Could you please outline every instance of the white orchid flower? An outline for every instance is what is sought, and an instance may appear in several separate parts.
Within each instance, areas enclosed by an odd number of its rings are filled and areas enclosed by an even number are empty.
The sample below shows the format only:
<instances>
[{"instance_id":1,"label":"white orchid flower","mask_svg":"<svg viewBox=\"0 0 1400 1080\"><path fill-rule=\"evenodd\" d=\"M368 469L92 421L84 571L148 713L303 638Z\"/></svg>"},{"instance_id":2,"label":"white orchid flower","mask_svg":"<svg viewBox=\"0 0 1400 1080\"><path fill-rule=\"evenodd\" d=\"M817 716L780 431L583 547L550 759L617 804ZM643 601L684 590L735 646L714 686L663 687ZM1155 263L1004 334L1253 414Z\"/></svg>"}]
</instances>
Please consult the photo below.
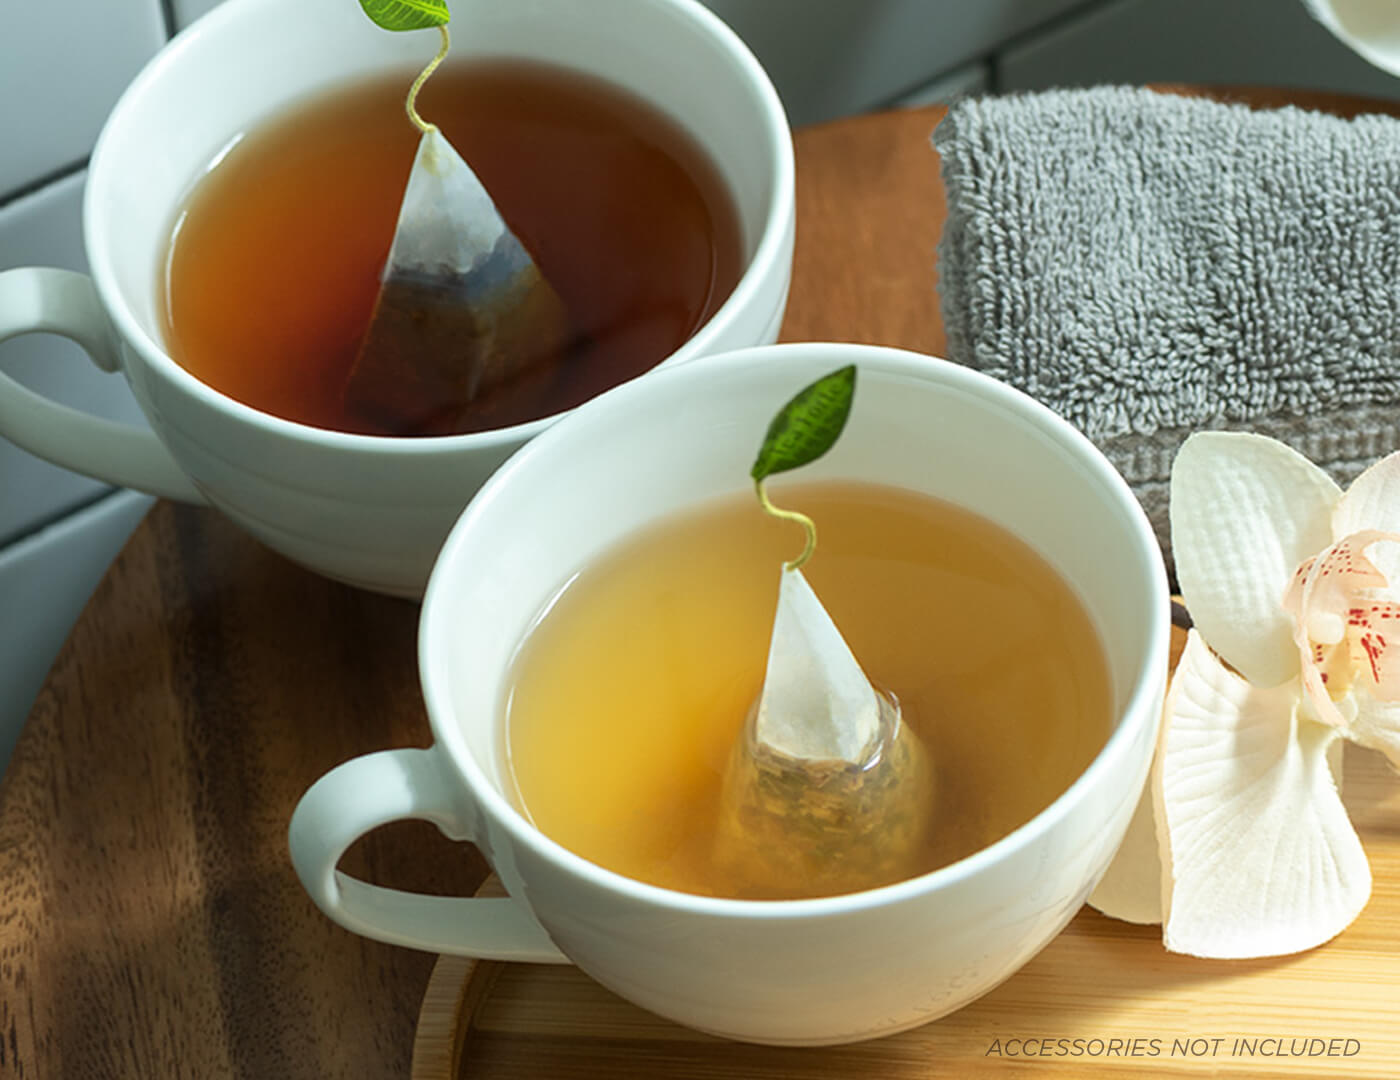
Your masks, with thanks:
<instances>
[{"instance_id":1,"label":"white orchid flower","mask_svg":"<svg viewBox=\"0 0 1400 1080\"><path fill-rule=\"evenodd\" d=\"M1344 493L1324 472L1281 442L1247 433L1203 433L1188 439L1173 465L1170 499L1172 541L1181 592L1194 624L1170 687L1151 782L1120 853L1090 902L1109 915L1140 922L1161 922L1167 949L1204 957L1249 957L1284 954L1314 947L1341 932L1363 910L1372 889L1369 866L1338 792L1341 739L1379 750L1400 768L1400 541L1400 452L1372 466Z\"/></svg>"}]
</instances>

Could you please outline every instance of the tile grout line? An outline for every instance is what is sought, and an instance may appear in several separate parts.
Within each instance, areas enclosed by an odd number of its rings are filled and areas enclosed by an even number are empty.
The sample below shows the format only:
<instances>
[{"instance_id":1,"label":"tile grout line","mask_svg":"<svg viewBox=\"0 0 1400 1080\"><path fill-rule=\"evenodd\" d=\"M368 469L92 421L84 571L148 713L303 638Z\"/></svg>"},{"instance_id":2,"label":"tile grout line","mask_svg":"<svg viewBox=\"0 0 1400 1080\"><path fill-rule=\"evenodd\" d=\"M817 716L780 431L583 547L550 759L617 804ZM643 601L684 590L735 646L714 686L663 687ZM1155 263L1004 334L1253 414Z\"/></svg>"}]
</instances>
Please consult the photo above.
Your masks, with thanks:
<instances>
[{"instance_id":1,"label":"tile grout line","mask_svg":"<svg viewBox=\"0 0 1400 1080\"><path fill-rule=\"evenodd\" d=\"M1116 7L1124 6L1129 0L1079 0L1081 1L1041 22L1025 29L998 43L994 49L976 58L987 63L989 80L988 92L995 95L1005 93L1002 83L1002 66L1006 54L1038 39L1042 39L1076 23Z\"/></svg>"},{"instance_id":2,"label":"tile grout line","mask_svg":"<svg viewBox=\"0 0 1400 1080\"><path fill-rule=\"evenodd\" d=\"M48 186L79 174L87 168L89 159L85 156L77 161L63 165L33 180L0 195L0 211L30 196L38 193Z\"/></svg>"},{"instance_id":3,"label":"tile grout line","mask_svg":"<svg viewBox=\"0 0 1400 1080\"><path fill-rule=\"evenodd\" d=\"M179 29L174 8L174 0L158 0L164 21L166 38L173 38Z\"/></svg>"},{"instance_id":4,"label":"tile grout line","mask_svg":"<svg viewBox=\"0 0 1400 1080\"><path fill-rule=\"evenodd\" d=\"M53 528L68 519L92 510L107 501L114 499L130 489L120 488L109 488L90 497L46 516L9 536L0 537L0 557L16 547L34 539L47 530Z\"/></svg>"},{"instance_id":5,"label":"tile grout line","mask_svg":"<svg viewBox=\"0 0 1400 1080\"><path fill-rule=\"evenodd\" d=\"M901 101L933 84L978 70L990 78L990 58L981 56L944 70L883 98L865 111L872 112L898 108Z\"/></svg>"},{"instance_id":6,"label":"tile grout line","mask_svg":"<svg viewBox=\"0 0 1400 1080\"><path fill-rule=\"evenodd\" d=\"M895 107L901 99L930 84L977 67L983 68L988 80L987 92L993 94L1001 93L1001 64L1004 53L1060 29L1094 13L1117 6L1125 0L1080 0L1076 4L1001 41L988 51L975 54L950 67L921 79L918 83L889 95L871 106L869 112Z\"/></svg>"},{"instance_id":7,"label":"tile grout line","mask_svg":"<svg viewBox=\"0 0 1400 1080\"><path fill-rule=\"evenodd\" d=\"M992 52L985 55L986 59L993 60L1002 53L1012 51L1037 39L1057 32L1085 18L1126 4L1128 0L1081 0L1072 6L1060 11L1046 19L1014 34L998 44Z\"/></svg>"}]
</instances>

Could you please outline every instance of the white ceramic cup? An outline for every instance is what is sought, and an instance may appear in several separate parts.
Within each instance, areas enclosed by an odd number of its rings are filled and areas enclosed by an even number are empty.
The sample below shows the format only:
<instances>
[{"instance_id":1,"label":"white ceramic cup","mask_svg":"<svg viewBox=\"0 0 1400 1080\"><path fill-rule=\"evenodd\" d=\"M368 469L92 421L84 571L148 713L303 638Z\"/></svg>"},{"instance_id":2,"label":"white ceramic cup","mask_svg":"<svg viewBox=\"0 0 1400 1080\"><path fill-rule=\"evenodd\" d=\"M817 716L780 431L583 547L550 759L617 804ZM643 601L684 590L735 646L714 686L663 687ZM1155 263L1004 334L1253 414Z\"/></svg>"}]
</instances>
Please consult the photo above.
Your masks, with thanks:
<instances>
[{"instance_id":1,"label":"white ceramic cup","mask_svg":"<svg viewBox=\"0 0 1400 1080\"><path fill-rule=\"evenodd\" d=\"M61 406L0 375L0 434L42 458L105 481L177 499L210 502L268 545L314 570L355 585L402 595L420 595L437 551L463 506L489 473L554 418L483 433L427 439L380 438L330 432L282 420L227 398L194 378L167 355L162 342L159 286L171 225L187 191L233 137L308 95L385 69L402 70L407 82L435 51L435 35L389 33L374 26L354 0L229 0L174 39L144 69L115 106L92 155L82 216L91 276L28 267L0 274L0 340L36 330L59 333L80 343L100 369L123 372L155 433L111 423ZM694 0L453 0L453 59L524 56L605 78L662 108L704 146L734 197L742 226L746 270L729 300L667 363L776 339L790 280L794 222L792 140L778 96L757 61L732 31Z\"/></svg>"},{"instance_id":2,"label":"white ceramic cup","mask_svg":"<svg viewBox=\"0 0 1400 1080\"><path fill-rule=\"evenodd\" d=\"M625 998L683 1024L736 1039L789 1044L836 1043L886 1035L950 1012L989 990L1035 954L1076 912L1107 865L1137 803L1152 756L1166 675L1170 611L1165 572L1153 532L1128 487L1090 442L1051 412L1014 389L942 360L872 346L797 344L738 351L658 373L590 401L523 449L483 487L452 531L430 579L420 625L419 671L435 742L429 749L395 749L351 760L322 777L303 797L290 824L290 847L298 875L320 908L352 930L378 939L440 952L513 960L570 961ZM1079 594L1104 642L1114 689L1117 727L1087 771L1048 809L994 845L944 869L883 888L832 898L768 902L706 898L643 884L607 871L565 850L532 827L512 805L503 768L503 705L512 655L538 614L575 571L658 519L719 494L752 490L747 473L771 416L795 391L821 375L852 361L860 366L854 411L839 444L802 477L874 480L949 499L1022 536L1059 571ZM353 840L380 824L403 818L431 819L450 838L475 841L504 883L510 899L430 898L375 887L335 871L336 861Z\"/></svg>"},{"instance_id":3,"label":"white ceramic cup","mask_svg":"<svg viewBox=\"0 0 1400 1080\"><path fill-rule=\"evenodd\" d=\"M1400 20L1394 0L1304 0L1312 15L1327 28L1342 42L1367 61L1392 75L1400 75Z\"/></svg>"}]
</instances>

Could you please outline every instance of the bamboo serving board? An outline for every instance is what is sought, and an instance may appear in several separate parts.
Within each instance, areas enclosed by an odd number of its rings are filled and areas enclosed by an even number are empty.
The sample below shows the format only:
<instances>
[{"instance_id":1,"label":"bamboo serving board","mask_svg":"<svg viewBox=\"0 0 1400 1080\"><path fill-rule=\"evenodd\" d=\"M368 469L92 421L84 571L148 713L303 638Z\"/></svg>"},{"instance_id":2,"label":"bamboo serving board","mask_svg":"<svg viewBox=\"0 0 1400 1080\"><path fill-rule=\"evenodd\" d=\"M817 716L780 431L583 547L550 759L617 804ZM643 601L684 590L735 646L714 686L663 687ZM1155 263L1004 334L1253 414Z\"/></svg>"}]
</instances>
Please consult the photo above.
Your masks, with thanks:
<instances>
[{"instance_id":1,"label":"bamboo serving board","mask_svg":"<svg viewBox=\"0 0 1400 1080\"><path fill-rule=\"evenodd\" d=\"M632 1006L570 967L492 963L445 957L438 961L424 998L414 1048L412 1080L771 1080L835 1080L868 1076L904 1080L1028 1073L1050 1077L1191 1076L1373 1078L1400 1076L1400 782L1378 754L1346 746L1344 799L1370 859L1375 884L1369 906L1346 932L1322 947L1295 956L1251 961L1206 961L1165 953L1158 927L1130 926L1085 908L1062 934L1007 982L966 1008L915 1030L868 1043L817 1049L770 1048L733 1043L688 1030Z\"/></svg>"}]
</instances>

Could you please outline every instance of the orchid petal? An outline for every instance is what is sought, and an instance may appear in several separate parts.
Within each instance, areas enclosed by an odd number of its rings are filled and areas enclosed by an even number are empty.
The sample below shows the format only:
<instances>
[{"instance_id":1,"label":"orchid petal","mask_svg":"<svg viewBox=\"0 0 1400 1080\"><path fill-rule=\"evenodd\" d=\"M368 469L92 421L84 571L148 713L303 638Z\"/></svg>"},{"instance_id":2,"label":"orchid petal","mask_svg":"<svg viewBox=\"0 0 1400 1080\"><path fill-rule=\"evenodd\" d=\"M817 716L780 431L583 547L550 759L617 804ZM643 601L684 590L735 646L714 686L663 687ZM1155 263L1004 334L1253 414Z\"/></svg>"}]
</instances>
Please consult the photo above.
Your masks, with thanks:
<instances>
[{"instance_id":1,"label":"orchid petal","mask_svg":"<svg viewBox=\"0 0 1400 1080\"><path fill-rule=\"evenodd\" d=\"M1300 567L1284 598L1283 607L1295 620L1294 639L1299 651L1303 686L1316 720L1341 728L1349 721L1336 702L1358 683L1374 697L1388 703L1400 700L1400 626L1400 603L1381 597L1389 581L1373 562L1371 555L1400 545L1400 535L1365 529L1342 538Z\"/></svg>"},{"instance_id":2,"label":"orchid petal","mask_svg":"<svg viewBox=\"0 0 1400 1080\"><path fill-rule=\"evenodd\" d=\"M1349 614L1350 623L1357 628L1357 639L1372 685L1368 692L1378 700L1388 703L1400 702L1400 652L1395 647L1400 641L1400 605L1392 601L1370 600L1352 609Z\"/></svg>"},{"instance_id":3,"label":"orchid petal","mask_svg":"<svg viewBox=\"0 0 1400 1080\"><path fill-rule=\"evenodd\" d=\"M1299 668L1291 620L1280 604L1299 564L1331 543L1331 513L1342 493L1335 483L1307 459L1276 440L1243 433L1206 432L1191 436L1180 449L1172 469L1170 504L1173 550L1182 595L1194 622L1211 646L1255 686L1274 687L1297 675Z\"/></svg>"},{"instance_id":4,"label":"orchid petal","mask_svg":"<svg viewBox=\"0 0 1400 1080\"><path fill-rule=\"evenodd\" d=\"M1366 552L1367 558L1386 580L1386 586L1378 588L1372 594L1380 598L1400 601L1400 543L1374 543ZM1393 538L1400 534L1386 532L1385 536Z\"/></svg>"},{"instance_id":5,"label":"orchid petal","mask_svg":"<svg viewBox=\"0 0 1400 1080\"><path fill-rule=\"evenodd\" d=\"M1353 669L1351 644L1348 635L1351 607L1363 590L1385 586L1386 580L1366 557L1365 548L1371 541L1387 534L1367 532L1347 536L1303 563L1298 569L1283 599L1282 608L1293 620L1293 638L1298 649L1303 690L1310 703L1313 719L1339 728L1346 722L1329 691L1336 689L1339 697L1350 685Z\"/></svg>"},{"instance_id":6,"label":"orchid petal","mask_svg":"<svg viewBox=\"0 0 1400 1080\"><path fill-rule=\"evenodd\" d=\"M1353 694L1357 713L1343 733L1351 741L1383 753L1394 768L1400 769L1400 703L1379 701L1363 691Z\"/></svg>"},{"instance_id":7,"label":"orchid petal","mask_svg":"<svg viewBox=\"0 0 1400 1080\"><path fill-rule=\"evenodd\" d=\"M1334 539L1365 530L1379 530L1400 533L1400 452L1395 452L1375 463L1356 479L1339 501L1333 513L1332 526Z\"/></svg>"},{"instance_id":8,"label":"orchid petal","mask_svg":"<svg viewBox=\"0 0 1400 1080\"><path fill-rule=\"evenodd\" d=\"M1162 865L1156 831L1152 793L1149 785L1143 792L1120 847L1104 876L1088 899L1090 905L1110 917L1133 923L1160 923L1162 919Z\"/></svg>"},{"instance_id":9,"label":"orchid petal","mask_svg":"<svg viewBox=\"0 0 1400 1080\"><path fill-rule=\"evenodd\" d=\"M1154 790L1165 843L1166 890L1164 940L1169 950L1205 957L1236 958L1286 954L1317 946L1346 928L1364 907L1371 889L1370 870L1332 779L1327 753L1337 731L1299 715L1297 682L1262 690L1249 685L1223 666L1193 631L1170 691L1164 736L1154 775Z\"/></svg>"}]
</instances>

